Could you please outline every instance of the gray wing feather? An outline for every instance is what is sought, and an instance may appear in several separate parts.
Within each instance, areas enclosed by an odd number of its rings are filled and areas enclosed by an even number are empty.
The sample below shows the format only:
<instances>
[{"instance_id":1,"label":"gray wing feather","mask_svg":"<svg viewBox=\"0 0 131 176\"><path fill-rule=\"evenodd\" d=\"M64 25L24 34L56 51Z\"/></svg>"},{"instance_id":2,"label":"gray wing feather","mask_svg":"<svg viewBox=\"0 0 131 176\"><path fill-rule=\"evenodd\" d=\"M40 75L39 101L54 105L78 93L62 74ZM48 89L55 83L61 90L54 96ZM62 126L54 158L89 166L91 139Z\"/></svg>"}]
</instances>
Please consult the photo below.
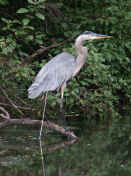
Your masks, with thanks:
<instances>
[{"instance_id":1,"label":"gray wing feather","mask_svg":"<svg viewBox=\"0 0 131 176\"><path fill-rule=\"evenodd\" d=\"M34 83L29 87L28 92L28 97L32 99L33 99L40 95L42 92L51 91L55 90L60 88L62 84L71 78L75 68L75 58L71 54L67 53L64 52L56 56L52 59L46 64L43 67L39 72L36 77Z\"/></svg>"}]
</instances>

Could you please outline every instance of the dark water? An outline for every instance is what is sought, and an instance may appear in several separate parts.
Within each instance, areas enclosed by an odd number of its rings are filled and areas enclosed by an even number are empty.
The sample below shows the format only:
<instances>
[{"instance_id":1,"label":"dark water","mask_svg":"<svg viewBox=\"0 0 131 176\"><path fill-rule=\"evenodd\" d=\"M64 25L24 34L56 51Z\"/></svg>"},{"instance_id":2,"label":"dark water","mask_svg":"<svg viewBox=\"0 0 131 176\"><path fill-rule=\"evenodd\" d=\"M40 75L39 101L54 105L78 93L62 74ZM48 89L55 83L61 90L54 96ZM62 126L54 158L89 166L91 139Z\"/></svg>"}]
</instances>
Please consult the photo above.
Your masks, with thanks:
<instances>
[{"instance_id":1,"label":"dark water","mask_svg":"<svg viewBox=\"0 0 131 176\"><path fill-rule=\"evenodd\" d=\"M131 175L131 168L130 149L129 145L125 145L125 141L114 140L110 135L110 130L104 127L98 128L86 129L84 126L84 129L79 128L76 132L77 135L79 135L79 140L72 144L68 142L66 138L60 135L50 131L44 130L44 134L42 141L44 153L44 157L46 166L46 175L49 176L108 176L112 176L116 175L121 176ZM39 128L29 127L28 126L24 127L16 126L18 127L12 127L0 130L0 176L37 176L42 175L42 170L40 150L39 143ZM121 150L120 145L124 145Z\"/></svg>"},{"instance_id":2,"label":"dark water","mask_svg":"<svg viewBox=\"0 0 131 176\"><path fill-rule=\"evenodd\" d=\"M3 130L0 130L0 174L4 176L5 175L42 175L42 165L40 152L39 135L39 128L32 128L24 127L16 126L18 127L13 127L7 128ZM69 141L64 137L59 134L55 134L55 133L46 129L44 132L44 136L42 138L42 142L44 155L44 159L46 167L46 171L47 175L63 175L64 171L64 160L68 158L69 160L69 156L65 157L64 159L65 152L68 152L68 155L70 155L70 149L74 144L75 146L74 142Z\"/></svg>"}]
</instances>

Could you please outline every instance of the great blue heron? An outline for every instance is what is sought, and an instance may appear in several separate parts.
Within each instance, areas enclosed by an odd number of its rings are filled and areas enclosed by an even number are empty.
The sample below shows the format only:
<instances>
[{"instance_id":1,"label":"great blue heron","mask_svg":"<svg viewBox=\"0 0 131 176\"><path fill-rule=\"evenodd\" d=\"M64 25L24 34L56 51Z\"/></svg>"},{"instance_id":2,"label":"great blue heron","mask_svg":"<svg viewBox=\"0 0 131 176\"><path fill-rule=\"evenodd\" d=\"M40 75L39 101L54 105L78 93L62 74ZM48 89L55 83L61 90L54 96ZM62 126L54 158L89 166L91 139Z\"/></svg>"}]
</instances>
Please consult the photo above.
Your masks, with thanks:
<instances>
[{"instance_id":1,"label":"great blue heron","mask_svg":"<svg viewBox=\"0 0 131 176\"><path fill-rule=\"evenodd\" d=\"M85 63L88 52L87 51L87 47L83 47L82 44L82 42L86 40L90 40L104 38L110 38L110 36L98 34L95 33L90 31L86 31L76 38L75 45L76 50L78 55L76 58L72 55L66 52L59 54L53 58L47 63L46 63L36 76L35 80L28 90L28 97L32 99L36 98L37 97L41 94L45 92L57 90L61 89L61 94L60 109L62 116L64 116L63 109L63 102L64 90L66 87L66 85L67 81L74 77L78 73Z\"/></svg>"}]
</instances>

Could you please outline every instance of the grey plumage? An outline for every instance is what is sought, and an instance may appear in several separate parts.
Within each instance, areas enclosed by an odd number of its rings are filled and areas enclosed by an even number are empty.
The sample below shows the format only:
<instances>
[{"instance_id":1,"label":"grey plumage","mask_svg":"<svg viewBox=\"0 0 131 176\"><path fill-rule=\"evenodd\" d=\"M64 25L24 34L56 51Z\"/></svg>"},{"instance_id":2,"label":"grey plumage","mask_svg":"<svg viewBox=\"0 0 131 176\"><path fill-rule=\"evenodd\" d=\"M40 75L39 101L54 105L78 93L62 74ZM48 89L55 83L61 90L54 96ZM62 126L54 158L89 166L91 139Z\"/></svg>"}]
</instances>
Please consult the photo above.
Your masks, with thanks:
<instances>
[{"instance_id":1,"label":"grey plumage","mask_svg":"<svg viewBox=\"0 0 131 176\"><path fill-rule=\"evenodd\" d=\"M87 48L82 46L82 42L86 40L90 40L104 38L110 38L110 36L98 34L94 33L90 31L85 31L85 32L76 38L75 45L76 50L78 55L76 58L70 54L65 52L62 53L58 55L53 58L46 64L43 67L39 72L36 77L34 83L29 87L28 92L28 97L32 99L36 98L37 97L42 93L46 92L47 91L53 91L57 89L61 88L61 97L63 100L64 90L65 86L66 88L66 82L77 74L80 70L84 64L87 56Z\"/></svg>"},{"instance_id":2,"label":"grey plumage","mask_svg":"<svg viewBox=\"0 0 131 176\"><path fill-rule=\"evenodd\" d=\"M56 56L52 59L46 64L44 66L39 72L36 77L34 82L28 90L28 97L32 99L36 98L38 96L42 93L46 92L47 91L52 91L60 88L63 83L68 81L72 76L75 69L76 61L75 62L75 57L68 53L64 52Z\"/></svg>"}]
</instances>

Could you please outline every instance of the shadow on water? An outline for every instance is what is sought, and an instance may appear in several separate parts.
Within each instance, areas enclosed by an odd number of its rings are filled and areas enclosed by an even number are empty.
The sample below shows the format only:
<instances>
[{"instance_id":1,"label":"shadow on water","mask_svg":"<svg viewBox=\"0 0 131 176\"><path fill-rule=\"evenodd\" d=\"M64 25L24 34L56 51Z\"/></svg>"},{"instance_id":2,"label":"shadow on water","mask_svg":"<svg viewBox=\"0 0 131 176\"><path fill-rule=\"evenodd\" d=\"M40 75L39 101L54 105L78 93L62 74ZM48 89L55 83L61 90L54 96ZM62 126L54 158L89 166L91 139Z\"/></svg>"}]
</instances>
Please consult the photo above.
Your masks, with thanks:
<instances>
[{"instance_id":1,"label":"shadow on water","mask_svg":"<svg viewBox=\"0 0 131 176\"><path fill-rule=\"evenodd\" d=\"M130 176L131 172L131 143L128 139L129 135L123 133L123 135L119 136L116 135L118 132L115 124L114 127L99 126L99 128L93 127L88 130L86 126L81 131L80 128L76 131L77 135L79 134L79 140L74 143L70 143L67 139L60 135L50 131L44 129L44 134L42 143L43 147L46 164L46 176L112 176ZM0 176L13 176L42 176L42 168L40 151L39 142L39 128L29 127L19 127L13 127L2 130L0 130ZM84 126L84 124L81 125Z\"/></svg>"}]
</instances>

